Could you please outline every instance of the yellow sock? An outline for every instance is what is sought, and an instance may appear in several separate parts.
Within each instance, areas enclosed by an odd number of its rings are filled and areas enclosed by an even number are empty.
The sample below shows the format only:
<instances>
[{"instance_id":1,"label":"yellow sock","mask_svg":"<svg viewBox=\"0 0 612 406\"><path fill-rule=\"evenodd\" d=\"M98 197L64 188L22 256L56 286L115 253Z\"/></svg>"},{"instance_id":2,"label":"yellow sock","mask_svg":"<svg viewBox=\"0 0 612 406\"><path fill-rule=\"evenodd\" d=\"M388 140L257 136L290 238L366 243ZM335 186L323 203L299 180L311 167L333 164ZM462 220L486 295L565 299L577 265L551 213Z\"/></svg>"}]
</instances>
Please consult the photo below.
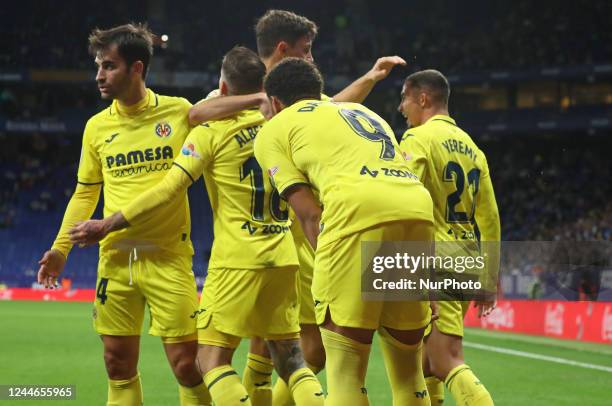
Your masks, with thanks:
<instances>
[{"instance_id":1,"label":"yellow sock","mask_svg":"<svg viewBox=\"0 0 612 406\"><path fill-rule=\"evenodd\" d=\"M221 406L240 406L251 405L248 393L242 384L238 375L234 369L229 364L214 368L204 375L204 381L215 404Z\"/></svg>"},{"instance_id":2,"label":"yellow sock","mask_svg":"<svg viewBox=\"0 0 612 406\"><path fill-rule=\"evenodd\" d=\"M327 387L328 395L325 404L329 406L365 406L369 405L365 381L371 344L363 344L326 329L320 328L322 339L326 353Z\"/></svg>"},{"instance_id":3,"label":"yellow sock","mask_svg":"<svg viewBox=\"0 0 612 406\"><path fill-rule=\"evenodd\" d=\"M453 397L457 406L490 406L494 405L493 401L490 394L484 386L473 373L469 366L462 364L451 370L446 378L445 383Z\"/></svg>"},{"instance_id":4,"label":"yellow sock","mask_svg":"<svg viewBox=\"0 0 612 406\"><path fill-rule=\"evenodd\" d=\"M324 404L325 397L320 383L311 369L307 368L300 368L292 373L289 379L289 390L296 406L323 406Z\"/></svg>"},{"instance_id":5,"label":"yellow sock","mask_svg":"<svg viewBox=\"0 0 612 406\"><path fill-rule=\"evenodd\" d=\"M247 357L247 361L243 376L242 382L248 393L253 406L272 406L272 387L271 383L272 373L274 369L273 363L271 359L255 354L249 353Z\"/></svg>"},{"instance_id":6,"label":"yellow sock","mask_svg":"<svg viewBox=\"0 0 612 406\"><path fill-rule=\"evenodd\" d=\"M425 380L431 403L432 406L441 405L443 404L444 400L445 393L444 388L444 383L435 376L430 376L425 378Z\"/></svg>"},{"instance_id":7,"label":"yellow sock","mask_svg":"<svg viewBox=\"0 0 612 406\"><path fill-rule=\"evenodd\" d=\"M107 406L141 406L143 403L143 399L142 388L139 374L127 380L116 380L108 379L108 397Z\"/></svg>"},{"instance_id":8,"label":"yellow sock","mask_svg":"<svg viewBox=\"0 0 612 406\"><path fill-rule=\"evenodd\" d=\"M418 344L410 345L402 343L390 335L384 327L379 329L380 342L386 369L392 391L393 399L393 405L430 405L430 401L422 369L422 350L423 344L421 340Z\"/></svg>"},{"instance_id":9,"label":"yellow sock","mask_svg":"<svg viewBox=\"0 0 612 406\"><path fill-rule=\"evenodd\" d=\"M272 404L274 406L291 406L295 405L294 401L284 380L279 377L276 382L273 389ZM316 375L323 369L306 363L309 369Z\"/></svg>"},{"instance_id":10,"label":"yellow sock","mask_svg":"<svg viewBox=\"0 0 612 406\"><path fill-rule=\"evenodd\" d=\"M274 406L292 406L295 404L292 398L287 385L282 378L278 377L275 384L273 389L272 404Z\"/></svg>"},{"instance_id":11,"label":"yellow sock","mask_svg":"<svg viewBox=\"0 0 612 406\"><path fill-rule=\"evenodd\" d=\"M187 387L179 384L179 397L181 406L211 406L212 402L211 397L209 393L205 383L203 381L198 385L191 387Z\"/></svg>"}]
</instances>

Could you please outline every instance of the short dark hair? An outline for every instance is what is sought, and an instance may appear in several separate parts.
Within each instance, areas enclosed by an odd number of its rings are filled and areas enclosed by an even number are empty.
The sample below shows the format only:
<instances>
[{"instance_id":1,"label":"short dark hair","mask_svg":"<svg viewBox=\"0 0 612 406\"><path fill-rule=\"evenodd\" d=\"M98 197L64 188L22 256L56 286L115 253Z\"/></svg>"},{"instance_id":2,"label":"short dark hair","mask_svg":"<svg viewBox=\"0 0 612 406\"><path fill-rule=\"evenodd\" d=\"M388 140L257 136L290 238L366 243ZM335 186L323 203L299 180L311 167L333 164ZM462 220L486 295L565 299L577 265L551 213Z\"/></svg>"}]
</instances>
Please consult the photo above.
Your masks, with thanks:
<instances>
[{"instance_id":1,"label":"short dark hair","mask_svg":"<svg viewBox=\"0 0 612 406\"><path fill-rule=\"evenodd\" d=\"M97 28L92 31L89 37L89 51L91 55L95 56L99 51L104 50L114 44L117 45L117 49L119 54L126 62L129 68L135 61L141 61L144 66L142 77L145 78L148 71L149 64L153 54L153 35L146 24L136 23L131 23L104 30Z\"/></svg>"},{"instance_id":2,"label":"short dark hair","mask_svg":"<svg viewBox=\"0 0 612 406\"><path fill-rule=\"evenodd\" d=\"M284 41L288 43L292 46L302 37L307 36L312 40L316 37L318 30L317 24L307 18L286 10L268 10L263 16L259 18L256 24L255 29L258 53L263 58L269 57L273 52L279 42Z\"/></svg>"},{"instance_id":3,"label":"short dark hair","mask_svg":"<svg viewBox=\"0 0 612 406\"><path fill-rule=\"evenodd\" d=\"M266 67L255 52L243 46L236 46L226 53L223 59L221 70L228 85L231 93L236 95L260 92L262 88L264 77L266 73Z\"/></svg>"},{"instance_id":4,"label":"short dark hair","mask_svg":"<svg viewBox=\"0 0 612 406\"><path fill-rule=\"evenodd\" d=\"M416 72L408 76L405 81L406 85L412 88L427 90L431 95L433 100L438 103L447 106L450 94L450 86L448 80L442 73L437 70L431 69Z\"/></svg>"},{"instance_id":5,"label":"short dark hair","mask_svg":"<svg viewBox=\"0 0 612 406\"><path fill-rule=\"evenodd\" d=\"M272 69L266 77L264 85L266 92L269 97L276 96L286 107L296 102L303 99L315 99L320 100L323 87L323 80L322 76L314 64L303 59L290 57L283 60Z\"/></svg>"}]
</instances>

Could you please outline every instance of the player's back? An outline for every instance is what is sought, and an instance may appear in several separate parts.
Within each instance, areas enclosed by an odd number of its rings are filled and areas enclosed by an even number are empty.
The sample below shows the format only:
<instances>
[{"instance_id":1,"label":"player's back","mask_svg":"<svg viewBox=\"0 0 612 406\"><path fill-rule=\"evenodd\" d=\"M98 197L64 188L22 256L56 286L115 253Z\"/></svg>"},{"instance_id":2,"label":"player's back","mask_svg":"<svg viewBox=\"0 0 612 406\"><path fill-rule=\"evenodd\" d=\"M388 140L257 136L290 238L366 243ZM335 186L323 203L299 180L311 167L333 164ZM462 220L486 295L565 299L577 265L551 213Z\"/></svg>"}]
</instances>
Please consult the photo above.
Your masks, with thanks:
<instances>
[{"instance_id":1,"label":"player's back","mask_svg":"<svg viewBox=\"0 0 612 406\"><path fill-rule=\"evenodd\" d=\"M308 177L308 182L319 192L321 201L324 207L321 222L323 227L318 243L323 245L336 239L381 223L399 220L418 219L433 221L432 215L431 198L418 179L408 168L389 125L375 113L360 104L352 103L336 103L328 101L302 100L285 109L272 119L264 128L261 136L274 137L284 133L287 138L280 141L297 169ZM268 148L269 140L261 144L263 149ZM271 164L271 171L275 173L275 167ZM273 163L275 158L268 160Z\"/></svg>"},{"instance_id":2,"label":"player's back","mask_svg":"<svg viewBox=\"0 0 612 406\"><path fill-rule=\"evenodd\" d=\"M475 217L478 206L478 194L482 178L486 178L489 183L489 171L485 155L466 132L459 128L449 116L439 115L433 117L422 125L408 130L402 138L401 145L413 169L420 175L421 179L431 194L433 199L437 241L479 240L479 232Z\"/></svg>"},{"instance_id":3,"label":"player's back","mask_svg":"<svg viewBox=\"0 0 612 406\"><path fill-rule=\"evenodd\" d=\"M257 109L243 111L232 117L202 124L192 131L188 140L194 143L184 146L183 155L195 154L197 158L208 162L203 173L213 212L214 232L215 236L209 264L209 268L234 268L247 269L270 268L297 264L295 250L287 222L288 216L287 206L273 187L268 174L263 172L254 156L253 148L254 140L265 120Z\"/></svg>"}]
</instances>

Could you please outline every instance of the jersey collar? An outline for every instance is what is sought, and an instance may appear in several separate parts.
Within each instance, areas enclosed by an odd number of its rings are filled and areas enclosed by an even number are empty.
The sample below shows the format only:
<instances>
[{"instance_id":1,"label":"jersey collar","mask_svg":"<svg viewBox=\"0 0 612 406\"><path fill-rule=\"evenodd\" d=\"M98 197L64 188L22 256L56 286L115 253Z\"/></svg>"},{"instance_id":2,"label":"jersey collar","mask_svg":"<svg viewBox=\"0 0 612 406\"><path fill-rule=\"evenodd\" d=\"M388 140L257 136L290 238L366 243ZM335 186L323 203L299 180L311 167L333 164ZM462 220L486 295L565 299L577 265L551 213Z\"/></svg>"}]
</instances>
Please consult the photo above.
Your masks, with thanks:
<instances>
[{"instance_id":1,"label":"jersey collar","mask_svg":"<svg viewBox=\"0 0 612 406\"><path fill-rule=\"evenodd\" d=\"M456 126L456 121L449 116L445 115L435 115L433 116L424 123L427 124L433 121L443 121L450 124L454 126Z\"/></svg>"},{"instance_id":2,"label":"jersey collar","mask_svg":"<svg viewBox=\"0 0 612 406\"><path fill-rule=\"evenodd\" d=\"M126 116L134 115L142 112L147 109L157 107L159 103L158 96L152 90L147 88L146 91L147 93L144 99L132 106L127 107L125 106L121 106L117 100L113 100L109 112L110 115L118 114Z\"/></svg>"}]
</instances>

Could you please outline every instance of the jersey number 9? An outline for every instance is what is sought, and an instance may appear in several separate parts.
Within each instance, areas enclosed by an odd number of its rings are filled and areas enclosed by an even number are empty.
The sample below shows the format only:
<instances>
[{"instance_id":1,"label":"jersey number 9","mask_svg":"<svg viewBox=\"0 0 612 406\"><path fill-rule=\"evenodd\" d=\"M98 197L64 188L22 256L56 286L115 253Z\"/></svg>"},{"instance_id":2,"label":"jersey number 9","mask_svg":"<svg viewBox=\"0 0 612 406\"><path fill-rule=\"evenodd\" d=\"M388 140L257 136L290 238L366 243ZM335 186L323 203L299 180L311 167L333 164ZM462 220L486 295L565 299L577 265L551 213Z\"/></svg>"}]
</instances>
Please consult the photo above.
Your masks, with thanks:
<instances>
[{"instance_id":1,"label":"jersey number 9","mask_svg":"<svg viewBox=\"0 0 612 406\"><path fill-rule=\"evenodd\" d=\"M358 110L340 109L339 113L356 133L362 137L372 142L381 143L382 147L379 158L388 161L392 161L395 156L395 149L391 139L380 122L363 111ZM369 124L366 128L364 121Z\"/></svg>"}]
</instances>

